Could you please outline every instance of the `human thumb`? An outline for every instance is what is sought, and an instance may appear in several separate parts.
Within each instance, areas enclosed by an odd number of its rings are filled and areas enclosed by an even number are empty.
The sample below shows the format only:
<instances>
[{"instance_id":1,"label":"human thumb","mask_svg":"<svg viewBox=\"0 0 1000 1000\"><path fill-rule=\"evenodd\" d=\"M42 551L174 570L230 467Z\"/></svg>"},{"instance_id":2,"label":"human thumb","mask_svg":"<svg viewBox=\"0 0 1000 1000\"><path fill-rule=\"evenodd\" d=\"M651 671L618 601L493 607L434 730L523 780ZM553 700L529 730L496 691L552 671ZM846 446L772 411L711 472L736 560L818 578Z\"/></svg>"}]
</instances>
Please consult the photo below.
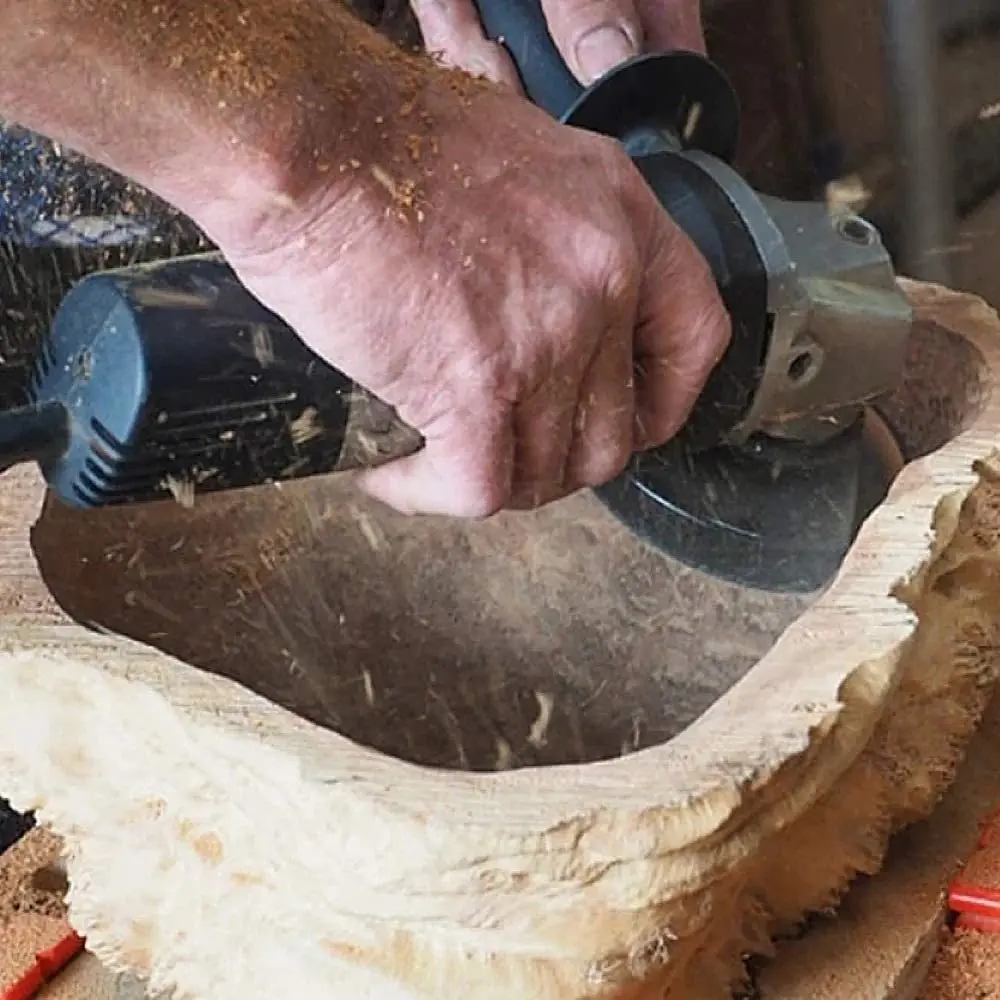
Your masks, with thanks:
<instances>
[{"instance_id":1,"label":"human thumb","mask_svg":"<svg viewBox=\"0 0 1000 1000\"><path fill-rule=\"evenodd\" d=\"M641 22L632 0L541 0L551 35L569 68L584 85L589 85L624 61L637 55L643 50L643 32Z\"/></svg>"}]
</instances>

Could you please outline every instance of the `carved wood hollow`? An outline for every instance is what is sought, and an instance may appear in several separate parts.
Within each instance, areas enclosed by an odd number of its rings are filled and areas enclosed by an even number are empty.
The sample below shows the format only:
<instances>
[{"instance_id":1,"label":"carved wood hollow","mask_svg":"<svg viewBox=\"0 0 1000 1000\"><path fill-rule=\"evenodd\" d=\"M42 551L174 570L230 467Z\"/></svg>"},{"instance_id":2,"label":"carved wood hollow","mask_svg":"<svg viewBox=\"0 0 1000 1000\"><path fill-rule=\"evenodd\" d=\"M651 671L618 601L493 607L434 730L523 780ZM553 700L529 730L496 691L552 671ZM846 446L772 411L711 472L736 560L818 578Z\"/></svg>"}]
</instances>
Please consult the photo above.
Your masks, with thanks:
<instances>
[{"instance_id":1,"label":"carved wood hollow","mask_svg":"<svg viewBox=\"0 0 1000 1000\"><path fill-rule=\"evenodd\" d=\"M401 518L364 499L345 475L319 481L206 498L189 510L173 504L79 514L48 502L32 539L45 581L62 607L79 622L141 640L205 670L231 677L287 709L381 752L421 764L480 771L602 760L665 742L687 727L747 672L812 600L740 590L682 567L633 538L587 493L531 515L503 516L478 524ZM982 404L984 365L974 345L924 320L914 332L904 386L880 409L909 461L935 450L969 426Z\"/></svg>"}]
</instances>

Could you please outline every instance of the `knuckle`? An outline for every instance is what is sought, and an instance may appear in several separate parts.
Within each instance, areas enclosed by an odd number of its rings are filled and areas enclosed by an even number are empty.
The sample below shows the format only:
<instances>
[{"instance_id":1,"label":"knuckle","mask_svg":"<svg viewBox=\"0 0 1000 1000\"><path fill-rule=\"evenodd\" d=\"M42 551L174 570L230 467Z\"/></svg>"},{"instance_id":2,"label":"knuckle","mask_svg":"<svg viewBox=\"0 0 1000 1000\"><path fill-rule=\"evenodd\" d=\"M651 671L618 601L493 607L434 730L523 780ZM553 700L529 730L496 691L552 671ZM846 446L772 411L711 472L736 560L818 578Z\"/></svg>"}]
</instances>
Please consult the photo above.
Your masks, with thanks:
<instances>
[{"instance_id":1,"label":"knuckle","mask_svg":"<svg viewBox=\"0 0 1000 1000\"><path fill-rule=\"evenodd\" d=\"M588 196L592 206L585 221L580 223L578 251L591 264L593 277L600 282L605 295L613 297L632 295L640 282L643 262L633 193L632 188L636 181L643 186L645 182L636 173L626 153L614 142L614 148L604 145L597 146L598 164L590 166L592 183ZM598 179L598 187L593 187L593 179Z\"/></svg>"},{"instance_id":2,"label":"knuckle","mask_svg":"<svg viewBox=\"0 0 1000 1000\"><path fill-rule=\"evenodd\" d=\"M512 496L509 505L513 509L523 511L530 511L539 509L562 498L567 493L567 489L562 482L557 484L539 481L531 481L519 484Z\"/></svg>"},{"instance_id":3,"label":"knuckle","mask_svg":"<svg viewBox=\"0 0 1000 1000\"><path fill-rule=\"evenodd\" d=\"M639 265L639 256L634 237L628 218L621 212L608 212L604 219L596 219L591 223L587 237L587 244L596 252L595 257L602 260L607 268L618 271L632 271Z\"/></svg>"},{"instance_id":4,"label":"knuckle","mask_svg":"<svg viewBox=\"0 0 1000 1000\"><path fill-rule=\"evenodd\" d=\"M502 454L485 451L479 455L471 458L459 465L452 463L452 468L456 470L451 482L443 484L444 491L450 496L449 506L454 517L472 520L481 520L491 517L504 509L508 502L510 494L510 478L506 473L506 467Z\"/></svg>"},{"instance_id":5,"label":"knuckle","mask_svg":"<svg viewBox=\"0 0 1000 1000\"><path fill-rule=\"evenodd\" d=\"M658 448L666 444L676 433L676 420L669 412L653 409L641 419L636 450L646 450Z\"/></svg>"},{"instance_id":6,"label":"knuckle","mask_svg":"<svg viewBox=\"0 0 1000 1000\"><path fill-rule=\"evenodd\" d=\"M720 303L711 310L712 315L708 322L712 332L712 337L714 341L713 364L717 363L731 342L733 333L731 317L725 307Z\"/></svg>"},{"instance_id":7,"label":"knuckle","mask_svg":"<svg viewBox=\"0 0 1000 1000\"><path fill-rule=\"evenodd\" d=\"M633 453L633 442L631 434L622 433L602 442L599 447L592 448L584 463L579 476L580 485L588 487L599 487L620 475L628 465Z\"/></svg>"},{"instance_id":8,"label":"knuckle","mask_svg":"<svg viewBox=\"0 0 1000 1000\"><path fill-rule=\"evenodd\" d=\"M497 84L510 84L516 80L503 52L495 44L488 42L481 43L457 44L453 45L448 56L453 67L461 70L474 77L482 78Z\"/></svg>"},{"instance_id":9,"label":"knuckle","mask_svg":"<svg viewBox=\"0 0 1000 1000\"><path fill-rule=\"evenodd\" d=\"M642 190L648 190L645 182L625 148L618 140L605 136L600 136L602 153L608 175L619 186L629 191Z\"/></svg>"},{"instance_id":10,"label":"knuckle","mask_svg":"<svg viewBox=\"0 0 1000 1000\"><path fill-rule=\"evenodd\" d=\"M587 169L594 171L593 176L601 178L609 190L616 191L620 195L633 192L640 186L645 186L645 182L623 145L617 140L608 136L596 133L587 133L579 138L586 146Z\"/></svg>"},{"instance_id":11,"label":"knuckle","mask_svg":"<svg viewBox=\"0 0 1000 1000\"><path fill-rule=\"evenodd\" d=\"M637 299L642 277L642 262L634 245L619 243L607 257L603 278L606 299L613 304L634 303Z\"/></svg>"},{"instance_id":12,"label":"knuckle","mask_svg":"<svg viewBox=\"0 0 1000 1000\"><path fill-rule=\"evenodd\" d=\"M631 229L624 218L616 219L611 212L603 218L585 223L581 226L578 259L584 266L584 271L593 290L605 298L615 299L627 295L633 295L641 280L642 261Z\"/></svg>"},{"instance_id":13,"label":"knuckle","mask_svg":"<svg viewBox=\"0 0 1000 1000\"><path fill-rule=\"evenodd\" d=\"M482 66L486 76L497 83L517 79L505 50L499 44L488 41L478 54L478 61Z\"/></svg>"},{"instance_id":14,"label":"knuckle","mask_svg":"<svg viewBox=\"0 0 1000 1000\"><path fill-rule=\"evenodd\" d=\"M732 339L732 328L730 316L723 306L711 302L705 304L699 311L692 326L694 333L692 340L692 366L698 375L705 375L720 362Z\"/></svg>"}]
</instances>

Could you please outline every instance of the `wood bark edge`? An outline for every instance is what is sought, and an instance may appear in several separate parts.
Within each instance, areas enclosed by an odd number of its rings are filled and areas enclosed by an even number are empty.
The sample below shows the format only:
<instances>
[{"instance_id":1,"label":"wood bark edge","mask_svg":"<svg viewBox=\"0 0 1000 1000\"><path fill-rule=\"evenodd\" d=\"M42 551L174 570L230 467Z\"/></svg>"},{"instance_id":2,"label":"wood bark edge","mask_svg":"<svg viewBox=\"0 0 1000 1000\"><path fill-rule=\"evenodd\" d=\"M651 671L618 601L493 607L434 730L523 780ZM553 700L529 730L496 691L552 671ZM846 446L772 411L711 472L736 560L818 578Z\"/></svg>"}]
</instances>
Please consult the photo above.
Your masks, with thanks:
<instances>
[{"instance_id":1,"label":"wood bark edge","mask_svg":"<svg viewBox=\"0 0 1000 1000\"><path fill-rule=\"evenodd\" d=\"M982 302L936 288L906 284L922 318L959 334L981 353L988 382L972 425L940 450L909 465L863 530L836 583L727 696L672 742L613 762L493 774L444 773L399 763L304 722L231 682L214 678L137 643L80 629L46 603L39 580L20 579L21 611L12 611L0 632L0 772L15 806L35 809L68 843L72 920L109 965L148 977L152 988L199 1000L246 1000L292 990L305 997L430 998L465 991L479 1000L725 996L747 952L768 950L771 937L811 910L831 906L856 872L877 869L891 831L929 811L951 776L997 678L1000 625L992 607L1000 597L1000 472L992 458L1000 398L991 381L1000 369L1000 322ZM28 529L44 498L38 476L20 470L4 478L0 523L5 560L23 567L29 558Z\"/></svg>"}]
</instances>

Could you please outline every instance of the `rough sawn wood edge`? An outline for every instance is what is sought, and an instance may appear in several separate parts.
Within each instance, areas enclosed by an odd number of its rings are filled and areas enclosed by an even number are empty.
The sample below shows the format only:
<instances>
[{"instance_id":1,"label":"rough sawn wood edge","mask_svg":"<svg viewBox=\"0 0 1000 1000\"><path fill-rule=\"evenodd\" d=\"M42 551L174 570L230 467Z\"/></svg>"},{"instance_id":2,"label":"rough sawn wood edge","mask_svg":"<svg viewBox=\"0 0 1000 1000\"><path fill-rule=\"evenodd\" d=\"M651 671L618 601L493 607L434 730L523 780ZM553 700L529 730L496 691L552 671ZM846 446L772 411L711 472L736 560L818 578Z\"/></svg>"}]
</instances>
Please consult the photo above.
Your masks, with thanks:
<instances>
[{"instance_id":1,"label":"rough sawn wood edge","mask_svg":"<svg viewBox=\"0 0 1000 1000\"><path fill-rule=\"evenodd\" d=\"M1000 697L995 695L970 743L954 782L930 816L895 838L877 877L856 881L844 899L835 919L819 919L801 938L781 944L776 959L756 976L756 1000L914 1000L921 991L941 940L947 912L947 886L974 849L984 818L994 814L1000 801L1000 767L996 758L1000 739Z\"/></svg>"},{"instance_id":2,"label":"rough sawn wood edge","mask_svg":"<svg viewBox=\"0 0 1000 1000\"><path fill-rule=\"evenodd\" d=\"M229 681L209 676L134 642L82 630L53 608L33 567L27 533L44 496L37 474L8 473L0 501L0 576L10 610L0 636L0 772L15 806L35 809L69 844L72 918L100 958L149 978L153 989L205 1000L268 998L291 987L303 997L430 998L466 990L480 1000L724 996L747 951L768 949L770 936L809 910L832 904L855 872L876 869L891 830L929 811L947 782L996 679L1000 632L984 606L991 597L997 479L988 461L1000 421L1000 395L988 390L973 426L939 451L908 466L864 529L834 586L724 699L670 743L613 762L486 775L430 771L390 760L300 720ZM1000 323L983 302L932 287L906 285L923 318L952 330L977 347L990 373L1000 367Z\"/></svg>"}]
</instances>

